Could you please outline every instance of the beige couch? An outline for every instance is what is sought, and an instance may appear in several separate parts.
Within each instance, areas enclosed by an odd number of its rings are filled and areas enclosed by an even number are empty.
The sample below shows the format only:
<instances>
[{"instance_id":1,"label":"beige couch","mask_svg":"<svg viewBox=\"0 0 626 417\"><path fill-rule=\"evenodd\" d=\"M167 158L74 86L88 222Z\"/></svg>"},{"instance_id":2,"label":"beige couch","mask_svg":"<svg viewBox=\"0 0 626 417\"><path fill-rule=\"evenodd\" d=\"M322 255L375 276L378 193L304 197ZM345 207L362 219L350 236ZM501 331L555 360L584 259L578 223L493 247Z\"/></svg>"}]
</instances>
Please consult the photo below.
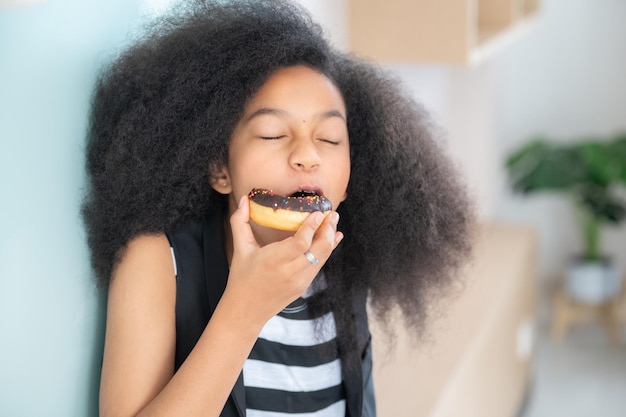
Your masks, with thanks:
<instances>
[{"instance_id":1,"label":"beige couch","mask_svg":"<svg viewBox=\"0 0 626 417\"><path fill-rule=\"evenodd\" d=\"M432 322L429 341L419 344L410 339L396 319L392 324L398 331L395 350L390 353L379 323L371 322L371 328L374 339L374 377L378 417L513 417L518 413L532 375L536 279L536 237L531 229L519 226L490 224L483 227L476 245L476 256L466 275L466 286L446 305L445 314Z\"/></svg>"}]
</instances>

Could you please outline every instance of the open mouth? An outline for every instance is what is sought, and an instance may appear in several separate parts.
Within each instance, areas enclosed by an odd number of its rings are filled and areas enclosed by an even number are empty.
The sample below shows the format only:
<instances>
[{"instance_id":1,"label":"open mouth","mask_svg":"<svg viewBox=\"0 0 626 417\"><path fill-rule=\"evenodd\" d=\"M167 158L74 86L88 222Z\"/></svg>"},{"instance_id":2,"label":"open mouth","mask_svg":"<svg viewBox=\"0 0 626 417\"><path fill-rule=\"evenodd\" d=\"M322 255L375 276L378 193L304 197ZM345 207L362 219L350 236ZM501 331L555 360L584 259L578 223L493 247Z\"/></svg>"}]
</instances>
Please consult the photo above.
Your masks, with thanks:
<instances>
[{"instance_id":1,"label":"open mouth","mask_svg":"<svg viewBox=\"0 0 626 417\"><path fill-rule=\"evenodd\" d=\"M295 192L289 196L293 198L312 197L321 195L316 191L312 190L299 190Z\"/></svg>"}]
</instances>

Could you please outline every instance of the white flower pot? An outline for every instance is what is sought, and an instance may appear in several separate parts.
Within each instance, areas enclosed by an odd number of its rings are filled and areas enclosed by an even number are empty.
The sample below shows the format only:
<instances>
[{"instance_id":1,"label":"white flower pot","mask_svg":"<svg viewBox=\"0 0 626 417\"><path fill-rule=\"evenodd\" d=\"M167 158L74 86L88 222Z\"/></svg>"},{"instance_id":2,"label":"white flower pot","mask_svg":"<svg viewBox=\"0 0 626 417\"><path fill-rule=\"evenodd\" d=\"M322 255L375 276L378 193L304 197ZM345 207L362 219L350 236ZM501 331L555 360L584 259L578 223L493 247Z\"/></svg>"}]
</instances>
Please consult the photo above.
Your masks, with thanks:
<instances>
[{"instance_id":1,"label":"white flower pot","mask_svg":"<svg viewBox=\"0 0 626 417\"><path fill-rule=\"evenodd\" d=\"M566 275L566 283L569 294L574 298L579 301L587 303L601 303L617 296L621 289L621 274L617 267L614 263L607 259L596 261L587 261L581 258L576 258L571 260Z\"/></svg>"}]
</instances>

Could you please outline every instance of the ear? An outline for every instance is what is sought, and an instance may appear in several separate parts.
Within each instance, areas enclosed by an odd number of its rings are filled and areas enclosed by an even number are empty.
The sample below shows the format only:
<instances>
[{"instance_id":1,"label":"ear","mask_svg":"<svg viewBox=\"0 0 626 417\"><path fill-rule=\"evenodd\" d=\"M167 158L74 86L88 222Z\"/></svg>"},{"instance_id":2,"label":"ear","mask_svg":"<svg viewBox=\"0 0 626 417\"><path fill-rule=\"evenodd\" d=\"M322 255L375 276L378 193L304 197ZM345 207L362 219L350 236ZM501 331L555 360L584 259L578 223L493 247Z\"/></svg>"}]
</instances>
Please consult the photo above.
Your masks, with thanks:
<instances>
[{"instance_id":1,"label":"ear","mask_svg":"<svg viewBox=\"0 0 626 417\"><path fill-rule=\"evenodd\" d=\"M232 186L228 169L225 163L217 163L209 165L209 181L212 188L219 193L224 194L230 194L232 191Z\"/></svg>"}]
</instances>

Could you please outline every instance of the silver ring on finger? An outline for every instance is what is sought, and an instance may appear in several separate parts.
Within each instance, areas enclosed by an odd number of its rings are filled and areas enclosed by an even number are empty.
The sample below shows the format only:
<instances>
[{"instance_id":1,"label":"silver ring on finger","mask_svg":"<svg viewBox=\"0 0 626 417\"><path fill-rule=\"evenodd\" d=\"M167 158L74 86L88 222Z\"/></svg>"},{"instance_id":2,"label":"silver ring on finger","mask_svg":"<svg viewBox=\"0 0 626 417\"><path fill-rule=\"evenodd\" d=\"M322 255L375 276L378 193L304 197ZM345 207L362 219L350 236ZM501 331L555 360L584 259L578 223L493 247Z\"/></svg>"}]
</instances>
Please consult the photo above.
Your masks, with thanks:
<instances>
[{"instance_id":1,"label":"silver ring on finger","mask_svg":"<svg viewBox=\"0 0 626 417\"><path fill-rule=\"evenodd\" d=\"M304 255L309 262L313 265L315 265L319 263L319 260L308 250L304 252Z\"/></svg>"}]
</instances>

